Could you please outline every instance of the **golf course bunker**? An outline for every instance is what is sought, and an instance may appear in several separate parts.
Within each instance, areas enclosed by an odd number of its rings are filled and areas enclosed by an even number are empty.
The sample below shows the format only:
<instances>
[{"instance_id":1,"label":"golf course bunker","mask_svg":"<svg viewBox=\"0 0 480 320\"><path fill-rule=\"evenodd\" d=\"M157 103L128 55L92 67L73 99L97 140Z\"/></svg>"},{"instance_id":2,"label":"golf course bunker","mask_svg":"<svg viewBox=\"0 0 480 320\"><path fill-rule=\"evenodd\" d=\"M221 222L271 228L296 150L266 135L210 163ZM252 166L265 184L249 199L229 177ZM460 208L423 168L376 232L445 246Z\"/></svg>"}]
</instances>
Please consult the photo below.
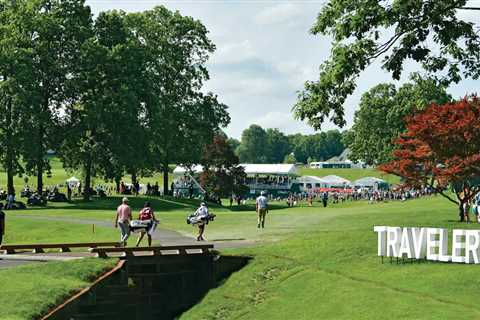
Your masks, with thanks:
<instances>
[{"instance_id":1,"label":"golf course bunker","mask_svg":"<svg viewBox=\"0 0 480 320\"><path fill-rule=\"evenodd\" d=\"M113 270L101 277L88 288L71 298L46 315L43 319L173 319L199 302L208 291L218 285L226 278L246 265L251 258L239 256L218 256L212 254L208 255L182 256L161 256L129 257L121 261Z\"/></svg>"}]
</instances>

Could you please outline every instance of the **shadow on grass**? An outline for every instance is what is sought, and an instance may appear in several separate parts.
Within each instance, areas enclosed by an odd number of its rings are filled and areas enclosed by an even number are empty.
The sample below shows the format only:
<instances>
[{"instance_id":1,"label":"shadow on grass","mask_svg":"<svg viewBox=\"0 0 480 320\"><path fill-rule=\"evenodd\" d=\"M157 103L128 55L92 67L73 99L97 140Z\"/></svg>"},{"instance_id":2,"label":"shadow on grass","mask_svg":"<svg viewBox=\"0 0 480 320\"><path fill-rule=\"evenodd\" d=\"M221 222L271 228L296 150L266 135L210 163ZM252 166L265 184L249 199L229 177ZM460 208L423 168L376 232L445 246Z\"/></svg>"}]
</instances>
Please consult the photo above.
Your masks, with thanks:
<instances>
[{"instance_id":1,"label":"shadow on grass","mask_svg":"<svg viewBox=\"0 0 480 320\"><path fill-rule=\"evenodd\" d=\"M194 199L176 198L168 196L162 197L136 196L127 196L129 200L129 205L136 211L143 207L145 202L149 201L154 210L160 212L177 211L182 210L193 211L199 206L202 201L198 199ZM38 206L28 207L28 210L37 210L39 211L48 209L53 210L69 210L73 209L78 210L116 210L117 206L120 204L123 197L119 195L105 198L93 198L92 200L88 201L77 199L67 203L57 203L49 202L47 206ZM208 203L209 208L214 212L217 210L237 212L255 211L255 203L249 203L244 205L222 206L215 203ZM288 206L278 203L274 203L269 206L269 210L275 210L286 209Z\"/></svg>"}]
</instances>

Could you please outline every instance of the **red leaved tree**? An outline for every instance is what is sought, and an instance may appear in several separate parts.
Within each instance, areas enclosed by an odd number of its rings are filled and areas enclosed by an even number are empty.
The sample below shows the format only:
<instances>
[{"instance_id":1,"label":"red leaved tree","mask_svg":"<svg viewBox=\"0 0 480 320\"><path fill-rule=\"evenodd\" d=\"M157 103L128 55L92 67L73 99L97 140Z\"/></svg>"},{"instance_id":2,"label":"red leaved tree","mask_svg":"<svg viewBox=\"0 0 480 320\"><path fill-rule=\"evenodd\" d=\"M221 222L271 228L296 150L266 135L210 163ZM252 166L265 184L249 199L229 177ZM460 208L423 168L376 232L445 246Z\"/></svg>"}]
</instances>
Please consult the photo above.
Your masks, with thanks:
<instances>
[{"instance_id":1,"label":"red leaved tree","mask_svg":"<svg viewBox=\"0 0 480 320\"><path fill-rule=\"evenodd\" d=\"M407 186L418 187L429 187L458 205L461 211L466 202L470 201L480 190L480 102L475 96L457 102L440 105L431 105L424 110L406 118L406 133L402 135L395 141L397 148L394 152L395 160L379 167L382 171L400 176ZM450 185L457 198L447 191Z\"/></svg>"}]
</instances>

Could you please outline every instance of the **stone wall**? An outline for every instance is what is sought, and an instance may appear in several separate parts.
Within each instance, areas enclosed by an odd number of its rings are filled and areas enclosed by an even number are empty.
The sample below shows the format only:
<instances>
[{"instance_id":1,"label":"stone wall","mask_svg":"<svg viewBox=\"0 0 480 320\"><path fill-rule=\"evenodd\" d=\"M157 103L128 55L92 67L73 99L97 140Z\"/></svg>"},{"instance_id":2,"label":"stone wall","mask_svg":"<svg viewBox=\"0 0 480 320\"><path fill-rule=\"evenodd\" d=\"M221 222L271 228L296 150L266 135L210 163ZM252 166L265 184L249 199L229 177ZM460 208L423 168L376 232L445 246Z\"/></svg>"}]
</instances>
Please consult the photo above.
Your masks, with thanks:
<instances>
[{"instance_id":1,"label":"stone wall","mask_svg":"<svg viewBox=\"0 0 480 320\"><path fill-rule=\"evenodd\" d=\"M162 256L134 257L128 258L123 265L96 283L90 288L44 319L58 320L63 319L73 320L120 319L140 319L144 320L153 319L173 319L200 301L203 296L223 279L247 264L249 258L232 256L194 255L166 255Z\"/></svg>"}]
</instances>

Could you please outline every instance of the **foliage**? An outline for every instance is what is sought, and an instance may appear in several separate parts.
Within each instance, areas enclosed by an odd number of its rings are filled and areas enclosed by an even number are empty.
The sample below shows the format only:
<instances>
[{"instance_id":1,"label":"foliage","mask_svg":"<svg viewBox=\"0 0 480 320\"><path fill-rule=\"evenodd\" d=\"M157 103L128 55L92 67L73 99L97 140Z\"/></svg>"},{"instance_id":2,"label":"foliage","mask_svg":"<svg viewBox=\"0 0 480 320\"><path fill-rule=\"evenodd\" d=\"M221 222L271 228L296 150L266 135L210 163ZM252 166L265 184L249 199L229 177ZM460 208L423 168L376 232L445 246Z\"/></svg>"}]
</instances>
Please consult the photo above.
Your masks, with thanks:
<instances>
[{"instance_id":1,"label":"foliage","mask_svg":"<svg viewBox=\"0 0 480 320\"><path fill-rule=\"evenodd\" d=\"M164 174L164 191L168 192L168 175L170 163L181 163L187 165L199 162L204 145L211 141L214 134L220 127L224 127L231 121L227 112L227 106L219 102L217 96L212 93L202 93L203 82L209 78L208 72L205 66L209 56L214 50L215 46L207 36L208 31L201 22L190 17L184 16L177 12L172 12L164 7L160 6L142 13L131 14L131 18L138 27L135 31L137 36L145 46L146 53L144 74L145 82L145 117L144 121L151 141L149 149L152 155L153 168L162 170Z\"/></svg>"},{"instance_id":2,"label":"foliage","mask_svg":"<svg viewBox=\"0 0 480 320\"><path fill-rule=\"evenodd\" d=\"M319 81L306 81L304 91L300 93L294 111L296 117L303 120L307 119L309 124L318 129L325 120L329 119L338 126L345 126L344 105L346 98L352 94L356 88L356 82L360 74L375 61L381 60L382 68L391 73L393 78L399 80L405 63L412 61L420 64L426 71L446 84L459 82L463 77L479 78L480 72L478 66L480 59L480 38L473 24L462 20L457 14L457 10L465 6L467 0L417 1L330 0L322 9L311 31L314 35L326 35L332 38L331 56L320 66Z\"/></svg>"},{"instance_id":3,"label":"foliage","mask_svg":"<svg viewBox=\"0 0 480 320\"><path fill-rule=\"evenodd\" d=\"M202 186L206 191L209 196L213 195L217 197L229 197L233 194L241 195L246 192L246 188L242 183L246 177L246 175L243 167L239 165L239 158L235 155L234 151L226 139L219 135L215 135L211 144L205 146L203 156L201 162L204 168L203 172L200 176L200 182Z\"/></svg>"},{"instance_id":4,"label":"foliage","mask_svg":"<svg viewBox=\"0 0 480 320\"><path fill-rule=\"evenodd\" d=\"M242 132L241 143L237 150L240 162L245 163L268 163L268 153L267 136L266 132L263 128L258 125L253 124Z\"/></svg>"},{"instance_id":5,"label":"foliage","mask_svg":"<svg viewBox=\"0 0 480 320\"><path fill-rule=\"evenodd\" d=\"M283 163L290 164L295 164L297 161L294 155L292 154L287 154L284 159L283 162Z\"/></svg>"},{"instance_id":6,"label":"foliage","mask_svg":"<svg viewBox=\"0 0 480 320\"><path fill-rule=\"evenodd\" d=\"M308 158L324 161L329 159L332 157L340 155L345 148L343 143L342 134L337 130L330 130L330 131L318 133L313 135L305 135L297 134L289 137L292 150L297 161L303 163L308 163Z\"/></svg>"},{"instance_id":7,"label":"foliage","mask_svg":"<svg viewBox=\"0 0 480 320\"><path fill-rule=\"evenodd\" d=\"M451 97L446 92L445 87L433 79L423 79L417 74L413 74L410 82L397 89L393 84L379 84L362 95L359 109L355 113L354 125L349 133L347 146L351 149L350 160L362 160L369 165L380 164L392 160L392 152L394 148L393 140L405 131L405 125L404 118L417 110L421 110L426 106L432 103L443 104L450 101Z\"/></svg>"},{"instance_id":8,"label":"foliage","mask_svg":"<svg viewBox=\"0 0 480 320\"><path fill-rule=\"evenodd\" d=\"M243 131L240 146L236 149L242 163L283 163L288 155L293 152L296 160L305 164L309 158L320 160L326 160L334 156L338 156L345 148L343 141L342 134L337 130L332 130L312 135L308 135L296 134L287 136L277 129L269 129L265 130L261 127L257 125L252 125Z\"/></svg>"},{"instance_id":9,"label":"foliage","mask_svg":"<svg viewBox=\"0 0 480 320\"><path fill-rule=\"evenodd\" d=\"M397 175L403 178L405 184L416 187L429 186L453 202L462 205L473 198L480 190L480 186L476 181L480 175L480 168L477 164L480 160L480 106L477 96L457 102L440 105L433 104L424 110L406 119L407 131L396 142L395 159L380 167L383 171ZM453 199L445 190L449 184L453 185L457 200Z\"/></svg>"}]
</instances>

